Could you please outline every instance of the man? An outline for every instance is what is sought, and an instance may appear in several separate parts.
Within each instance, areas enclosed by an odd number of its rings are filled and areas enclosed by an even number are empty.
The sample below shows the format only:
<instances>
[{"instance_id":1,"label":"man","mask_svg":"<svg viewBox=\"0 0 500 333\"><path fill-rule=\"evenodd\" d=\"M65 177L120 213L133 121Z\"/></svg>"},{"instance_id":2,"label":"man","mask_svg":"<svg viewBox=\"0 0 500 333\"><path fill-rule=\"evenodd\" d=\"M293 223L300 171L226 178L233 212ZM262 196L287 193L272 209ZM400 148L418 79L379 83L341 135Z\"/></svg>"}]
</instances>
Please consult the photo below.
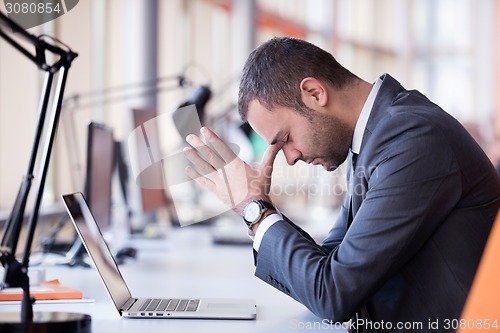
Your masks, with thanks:
<instances>
[{"instance_id":1,"label":"man","mask_svg":"<svg viewBox=\"0 0 500 333\"><path fill-rule=\"evenodd\" d=\"M193 165L187 168L188 175L217 195L245 219L253 236L256 255L256 276L301 302L319 317L338 322L351 321L353 330L399 332L413 324L413 331L453 331L448 321L459 318L495 216L500 206L500 180L492 164L477 144L459 123L417 91L406 90L388 74L384 74L372 84L362 80L340 65L330 54L307 42L287 37L272 39L251 52L244 68L239 93L239 113L270 145L260 165L252 167L244 163L209 129L201 129L208 146L193 134L186 138L192 147L183 151ZM322 245L318 245L301 229L274 208L269 197L272 166L279 149L283 152L290 166L299 161L321 165L328 171L334 170L348 158L349 190L337 221Z\"/></svg>"}]
</instances>

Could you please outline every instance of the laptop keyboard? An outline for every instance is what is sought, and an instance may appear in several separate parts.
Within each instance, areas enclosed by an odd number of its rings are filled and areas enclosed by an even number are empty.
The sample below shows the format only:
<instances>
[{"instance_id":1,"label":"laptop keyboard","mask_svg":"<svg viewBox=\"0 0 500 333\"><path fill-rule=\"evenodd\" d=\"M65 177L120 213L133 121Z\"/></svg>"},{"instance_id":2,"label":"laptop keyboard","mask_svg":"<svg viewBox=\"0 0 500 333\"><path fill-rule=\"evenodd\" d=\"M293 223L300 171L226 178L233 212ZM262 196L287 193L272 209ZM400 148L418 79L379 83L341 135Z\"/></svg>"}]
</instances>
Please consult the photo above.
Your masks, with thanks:
<instances>
[{"instance_id":1,"label":"laptop keyboard","mask_svg":"<svg viewBox=\"0 0 500 333\"><path fill-rule=\"evenodd\" d=\"M146 299L140 307L139 311L186 311L193 312L197 310L200 302L200 300L196 299Z\"/></svg>"}]
</instances>

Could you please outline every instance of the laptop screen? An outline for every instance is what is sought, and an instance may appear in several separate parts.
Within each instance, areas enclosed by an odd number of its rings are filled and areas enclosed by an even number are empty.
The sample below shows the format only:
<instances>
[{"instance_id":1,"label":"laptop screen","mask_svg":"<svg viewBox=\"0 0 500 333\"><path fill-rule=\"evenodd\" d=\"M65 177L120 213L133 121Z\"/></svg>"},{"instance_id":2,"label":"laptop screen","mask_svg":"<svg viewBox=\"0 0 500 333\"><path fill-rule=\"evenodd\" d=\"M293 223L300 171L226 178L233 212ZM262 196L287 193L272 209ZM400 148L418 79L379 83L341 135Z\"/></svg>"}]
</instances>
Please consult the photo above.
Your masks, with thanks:
<instances>
[{"instance_id":1,"label":"laptop screen","mask_svg":"<svg viewBox=\"0 0 500 333\"><path fill-rule=\"evenodd\" d=\"M86 249L102 279L103 282L118 311L125 302L130 299L131 295L126 285L115 261L92 214L82 193L72 193L74 194L63 195L62 199L79 235L83 242Z\"/></svg>"}]
</instances>

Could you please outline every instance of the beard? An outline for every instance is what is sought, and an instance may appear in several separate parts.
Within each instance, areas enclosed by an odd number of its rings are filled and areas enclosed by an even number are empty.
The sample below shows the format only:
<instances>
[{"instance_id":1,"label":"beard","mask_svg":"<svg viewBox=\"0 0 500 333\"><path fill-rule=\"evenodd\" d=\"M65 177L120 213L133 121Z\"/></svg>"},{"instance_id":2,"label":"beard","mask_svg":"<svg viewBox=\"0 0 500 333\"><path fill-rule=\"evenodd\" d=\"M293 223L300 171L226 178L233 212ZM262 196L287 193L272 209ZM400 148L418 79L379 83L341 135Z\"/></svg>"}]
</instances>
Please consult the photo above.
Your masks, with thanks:
<instances>
[{"instance_id":1,"label":"beard","mask_svg":"<svg viewBox=\"0 0 500 333\"><path fill-rule=\"evenodd\" d=\"M334 116L321 113L310 110L312 113L308 119L312 135L311 137L310 148L313 153L315 158L319 159L325 170L329 171L333 171L339 167L346 159L351 145L354 130L349 127L347 123Z\"/></svg>"}]
</instances>

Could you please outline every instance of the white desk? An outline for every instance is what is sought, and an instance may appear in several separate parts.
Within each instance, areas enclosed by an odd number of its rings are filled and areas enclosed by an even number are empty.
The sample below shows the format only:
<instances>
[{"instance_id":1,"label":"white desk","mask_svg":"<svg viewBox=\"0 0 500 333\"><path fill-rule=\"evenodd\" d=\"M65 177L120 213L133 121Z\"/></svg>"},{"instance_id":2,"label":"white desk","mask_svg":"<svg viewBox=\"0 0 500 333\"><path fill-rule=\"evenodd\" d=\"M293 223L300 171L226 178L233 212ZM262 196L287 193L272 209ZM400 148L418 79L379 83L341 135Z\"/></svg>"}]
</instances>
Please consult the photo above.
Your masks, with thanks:
<instances>
[{"instance_id":1,"label":"white desk","mask_svg":"<svg viewBox=\"0 0 500 333\"><path fill-rule=\"evenodd\" d=\"M243 298L257 299L257 319L249 321L239 320L196 320L174 319L126 319L119 316L108 296L94 268L48 267L46 273L48 279L58 278L63 284L82 290L85 298L95 299L90 303L43 304L35 304L34 311L58 311L86 313L92 315L92 333L159 332L196 332L213 333L236 332L240 333L251 332L270 332L325 331L346 332L322 323L321 319L310 313L304 306L261 281L254 276L253 254L250 246L216 246L212 244L209 234L204 227L197 226L173 230L165 240L133 241L138 250L138 255L136 259L129 260L120 268L133 296L146 297ZM0 311L19 311L20 305L0 305Z\"/></svg>"}]
</instances>

